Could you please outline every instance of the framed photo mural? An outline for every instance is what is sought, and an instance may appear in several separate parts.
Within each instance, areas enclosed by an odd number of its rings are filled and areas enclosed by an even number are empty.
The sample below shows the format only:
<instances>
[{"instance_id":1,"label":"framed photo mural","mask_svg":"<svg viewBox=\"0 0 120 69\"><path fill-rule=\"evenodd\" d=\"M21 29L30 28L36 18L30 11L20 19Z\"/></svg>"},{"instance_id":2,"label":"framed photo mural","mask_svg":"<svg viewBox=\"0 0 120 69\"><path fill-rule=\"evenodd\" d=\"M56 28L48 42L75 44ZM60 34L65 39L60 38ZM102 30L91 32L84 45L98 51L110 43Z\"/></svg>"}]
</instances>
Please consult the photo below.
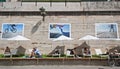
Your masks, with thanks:
<instances>
[{"instance_id":1,"label":"framed photo mural","mask_svg":"<svg viewBox=\"0 0 120 69\"><path fill-rule=\"evenodd\" d=\"M69 37L71 37L71 24L69 23L50 23L49 26L49 38L52 39L57 38L62 35Z\"/></svg>"},{"instance_id":2,"label":"framed photo mural","mask_svg":"<svg viewBox=\"0 0 120 69\"><path fill-rule=\"evenodd\" d=\"M2 26L2 39L8 40L9 39L15 37L19 35L19 36L23 36L24 26L24 24L22 23L3 23Z\"/></svg>"},{"instance_id":3,"label":"framed photo mural","mask_svg":"<svg viewBox=\"0 0 120 69\"><path fill-rule=\"evenodd\" d=\"M96 33L96 37L104 39L117 39L119 37L118 34L118 27L117 23L96 23L95 26Z\"/></svg>"}]
</instances>

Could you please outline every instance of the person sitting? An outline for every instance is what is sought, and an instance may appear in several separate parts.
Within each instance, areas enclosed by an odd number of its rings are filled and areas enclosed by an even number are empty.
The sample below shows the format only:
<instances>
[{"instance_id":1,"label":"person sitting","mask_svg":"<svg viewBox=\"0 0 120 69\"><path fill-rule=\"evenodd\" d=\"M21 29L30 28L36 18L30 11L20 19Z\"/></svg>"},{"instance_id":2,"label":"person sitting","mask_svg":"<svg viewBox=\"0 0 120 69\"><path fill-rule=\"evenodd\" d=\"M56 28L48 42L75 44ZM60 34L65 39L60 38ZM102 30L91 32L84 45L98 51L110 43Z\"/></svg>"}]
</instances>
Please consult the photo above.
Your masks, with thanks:
<instances>
[{"instance_id":1,"label":"person sitting","mask_svg":"<svg viewBox=\"0 0 120 69\"><path fill-rule=\"evenodd\" d=\"M120 55L120 53L117 52L119 51L115 49L114 51L109 54L110 58L118 58Z\"/></svg>"},{"instance_id":2,"label":"person sitting","mask_svg":"<svg viewBox=\"0 0 120 69\"><path fill-rule=\"evenodd\" d=\"M84 48L84 53L85 55L89 55L90 54L90 50L88 48Z\"/></svg>"},{"instance_id":3,"label":"person sitting","mask_svg":"<svg viewBox=\"0 0 120 69\"><path fill-rule=\"evenodd\" d=\"M88 56L92 57L91 56L91 53L89 49L90 48L85 48L81 51L83 52L83 57Z\"/></svg>"},{"instance_id":4,"label":"person sitting","mask_svg":"<svg viewBox=\"0 0 120 69\"><path fill-rule=\"evenodd\" d=\"M39 50L37 48L33 48L32 52L31 53L30 58L35 58L33 57L41 58L41 54Z\"/></svg>"},{"instance_id":5,"label":"person sitting","mask_svg":"<svg viewBox=\"0 0 120 69\"><path fill-rule=\"evenodd\" d=\"M31 58L35 58L34 48L31 52L30 57Z\"/></svg>"},{"instance_id":6,"label":"person sitting","mask_svg":"<svg viewBox=\"0 0 120 69\"><path fill-rule=\"evenodd\" d=\"M34 52L36 56L36 57L41 58L41 54L39 50L36 48L34 48Z\"/></svg>"}]
</instances>

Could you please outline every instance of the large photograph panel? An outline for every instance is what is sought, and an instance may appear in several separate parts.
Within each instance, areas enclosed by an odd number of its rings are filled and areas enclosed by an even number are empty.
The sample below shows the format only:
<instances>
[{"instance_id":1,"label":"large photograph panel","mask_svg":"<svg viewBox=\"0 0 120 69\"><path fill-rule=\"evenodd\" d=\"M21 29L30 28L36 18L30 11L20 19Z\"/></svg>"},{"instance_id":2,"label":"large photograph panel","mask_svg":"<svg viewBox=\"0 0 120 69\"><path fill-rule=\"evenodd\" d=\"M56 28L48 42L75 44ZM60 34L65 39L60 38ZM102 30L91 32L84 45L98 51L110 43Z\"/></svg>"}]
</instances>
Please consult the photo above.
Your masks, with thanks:
<instances>
[{"instance_id":1,"label":"large photograph panel","mask_svg":"<svg viewBox=\"0 0 120 69\"><path fill-rule=\"evenodd\" d=\"M2 39L8 40L6 39L12 38L18 36L22 36L23 34L23 32L24 24L20 23L3 23L2 26Z\"/></svg>"},{"instance_id":2,"label":"large photograph panel","mask_svg":"<svg viewBox=\"0 0 120 69\"><path fill-rule=\"evenodd\" d=\"M117 39L118 37L118 27L117 23L98 23L95 25L96 29L96 35L98 38L109 39Z\"/></svg>"},{"instance_id":3,"label":"large photograph panel","mask_svg":"<svg viewBox=\"0 0 120 69\"><path fill-rule=\"evenodd\" d=\"M71 34L71 25L68 23L63 23L65 24L61 23L63 24L59 23L50 23L49 26L49 36L50 40L52 38L57 38L62 35L69 37L72 37L70 36Z\"/></svg>"}]
</instances>

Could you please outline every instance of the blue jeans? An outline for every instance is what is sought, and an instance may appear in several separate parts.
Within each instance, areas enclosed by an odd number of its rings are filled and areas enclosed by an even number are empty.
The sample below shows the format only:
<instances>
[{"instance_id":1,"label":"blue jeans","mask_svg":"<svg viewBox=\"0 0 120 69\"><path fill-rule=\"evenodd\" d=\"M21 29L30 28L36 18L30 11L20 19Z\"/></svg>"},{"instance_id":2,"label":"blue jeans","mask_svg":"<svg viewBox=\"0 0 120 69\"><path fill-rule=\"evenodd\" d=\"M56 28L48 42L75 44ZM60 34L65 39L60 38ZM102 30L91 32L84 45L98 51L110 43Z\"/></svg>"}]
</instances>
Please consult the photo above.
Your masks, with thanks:
<instances>
[{"instance_id":1,"label":"blue jeans","mask_svg":"<svg viewBox=\"0 0 120 69\"><path fill-rule=\"evenodd\" d=\"M42 56L38 53L36 53L37 58L41 58Z\"/></svg>"}]
</instances>

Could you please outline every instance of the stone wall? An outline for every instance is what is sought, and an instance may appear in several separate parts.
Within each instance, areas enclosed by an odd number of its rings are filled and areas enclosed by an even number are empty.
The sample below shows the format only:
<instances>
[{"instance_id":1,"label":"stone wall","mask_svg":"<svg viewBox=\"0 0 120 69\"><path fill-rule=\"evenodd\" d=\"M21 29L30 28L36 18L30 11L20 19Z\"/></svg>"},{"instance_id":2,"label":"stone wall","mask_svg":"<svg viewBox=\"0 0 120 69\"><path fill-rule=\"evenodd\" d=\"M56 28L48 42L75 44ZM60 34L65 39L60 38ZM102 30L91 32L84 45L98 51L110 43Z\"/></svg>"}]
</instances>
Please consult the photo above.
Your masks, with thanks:
<instances>
[{"instance_id":1,"label":"stone wall","mask_svg":"<svg viewBox=\"0 0 120 69\"><path fill-rule=\"evenodd\" d=\"M47 16L45 18L45 22L42 22L42 23L34 33L31 33L32 28L41 20L42 20L42 18L41 16L37 16L33 15L35 16L0 16L0 22L1 32L2 30L2 24L5 23L24 23L24 36L30 39L31 40L25 41L16 41L0 40L0 48L6 48L4 47L9 46L11 48L16 48L21 45L27 49L30 49L34 47L38 47L41 51L43 53L47 53L47 54L51 52L55 47L59 45L61 46L63 45L61 41L57 41L55 42L50 39L49 39L48 35L49 31L49 23L70 23L71 25L71 37L75 39L71 41L64 41L65 47L66 45L65 49L69 48L73 48L76 46L74 45L79 45L83 43L84 41L78 39L86 35L91 35L96 36L95 33L95 24L98 23L117 23L118 25L118 32L120 32L119 28L120 26L120 22L119 20L120 16L118 15L114 16L110 15L90 15L84 16L86 15L65 15L67 16L62 15L56 16L57 15ZM89 40L89 45L92 47L97 48L101 48L105 49L107 47L112 47L116 46L120 44L119 40ZM120 37L120 34L118 34L119 35Z\"/></svg>"},{"instance_id":2,"label":"stone wall","mask_svg":"<svg viewBox=\"0 0 120 69\"><path fill-rule=\"evenodd\" d=\"M27 59L21 58L23 59L18 58L20 59L14 59L16 58L11 59L7 58L8 59L0 59L0 65L11 66L12 64L12 66L16 65L14 66L19 65L17 66L22 65L89 65L104 66L108 66L108 60L106 59L87 59L89 58L85 59L87 58L82 59L78 59L68 58L70 59L66 58L68 59L64 58L58 58L60 59L56 58L52 58L38 59L32 58L34 59L31 58L30 60L29 58ZM118 60L120 59L115 59Z\"/></svg>"},{"instance_id":3,"label":"stone wall","mask_svg":"<svg viewBox=\"0 0 120 69\"><path fill-rule=\"evenodd\" d=\"M53 3L49 2L5 2L1 4L4 4L0 6L0 10L3 11L39 11L39 8L43 7L47 10L45 11L120 11L120 2L118 1L119 2L111 1L104 1L102 2L66 2L68 3L62 2L51 2Z\"/></svg>"},{"instance_id":4,"label":"stone wall","mask_svg":"<svg viewBox=\"0 0 120 69\"><path fill-rule=\"evenodd\" d=\"M47 54L51 52L55 47L59 45L61 46L63 45L61 41L59 41L55 42L50 39L49 39L48 35L49 31L49 23L70 23L71 25L71 37L75 39L71 41L64 41L65 49L65 50L69 48L73 48L83 43L85 41L79 41L79 37L80 38L86 35L91 35L96 36L95 31L95 24L98 23L117 23L118 25L118 36L120 36L119 31L120 33L120 19L119 21L120 15L114 15L113 16L111 11L118 11L117 13L119 14L119 8L120 2L78 2L74 3L68 2L66 6L65 7L65 3L55 3L57 2L52 3L52 5L51 7L49 2L38 2L37 4L34 2L22 2L24 3L18 2L5 2L0 4L0 21L1 33L2 31L2 24L5 23L24 23L24 36L30 39L31 40L25 41L16 41L0 40L0 49L1 47L0 53L3 54L3 51L6 46L8 46L11 48L16 48L21 45L27 49L27 50L32 48L35 47L37 47L41 50L42 54ZM92 48L101 48L104 52L104 50L106 47L110 48L115 46L120 45L120 44L119 40L91 40L86 42L91 46L93 54L94 54L94 49ZM32 30L36 25L38 23L42 20L42 16L40 14L38 15L32 15L39 12L39 8L43 6L46 10L48 12L54 12L53 15L47 15L45 18L45 22L43 22L39 25L34 33L31 32ZM111 14L107 15L94 15L84 14L85 11L90 11L92 12L90 13L95 13L91 11L99 11L98 12L98 13L102 11L107 11L111 12ZM6 12L11 12L15 13L18 12L22 13L20 14L10 15ZM75 13L81 13L82 10L83 14L84 15L78 14ZM6 15L2 15L1 13L7 13ZM72 14L69 14L65 15L67 13L72 12ZM24 13L26 12L26 15L21 15L23 13ZM26 51L26 53L30 53L27 51ZM31 12L30 14L28 13L27 12ZM61 12L63 13L65 14L61 14ZM64 13L65 11L66 13Z\"/></svg>"}]
</instances>

